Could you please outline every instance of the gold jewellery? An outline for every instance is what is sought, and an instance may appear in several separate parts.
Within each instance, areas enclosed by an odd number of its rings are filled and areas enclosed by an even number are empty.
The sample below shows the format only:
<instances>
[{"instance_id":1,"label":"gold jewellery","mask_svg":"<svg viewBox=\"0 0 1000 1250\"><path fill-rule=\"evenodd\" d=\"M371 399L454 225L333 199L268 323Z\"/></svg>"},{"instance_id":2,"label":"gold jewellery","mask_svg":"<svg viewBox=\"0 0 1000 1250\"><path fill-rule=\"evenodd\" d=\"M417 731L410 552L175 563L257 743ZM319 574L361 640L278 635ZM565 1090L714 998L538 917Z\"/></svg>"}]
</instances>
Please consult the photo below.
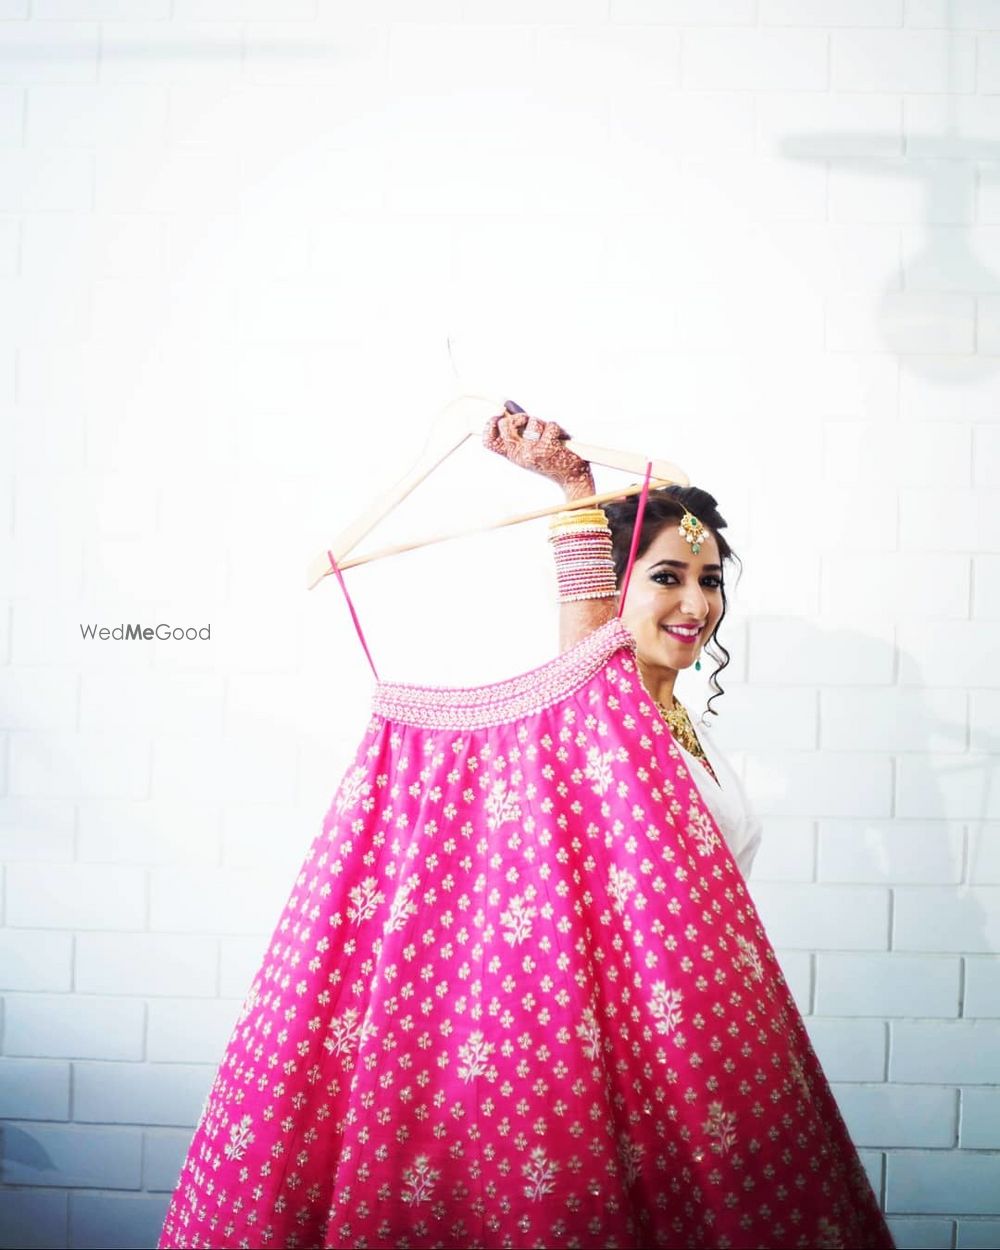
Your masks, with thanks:
<instances>
[{"instance_id":1,"label":"gold jewellery","mask_svg":"<svg viewBox=\"0 0 1000 1250\"><path fill-rule=\"evenodd\" d=\"M707 532L702 522L686 509L677 532L691 545L692 554L698 554L707 535Z\"/></svg>"},{"instance_id":2,"label":"gold jewellery","mask_svg":"<svg viewBox=\"0 0 1000 1250\"><path fill-rule=\"evenodd\" d=\"M656 705L661 715L670 728L675 739L691 754L697 757L703 757L704 753L693 727L688 713L682 704L675 697L673 708L668 708L657 701Z\"/></svg>"},{"instance_id":3,"label":"gold jewellery","mask_svg":"<svg viewBox=\"0 0 1000 1250\"><path fill-rule=\"evenodd\" d=\"M555 552L559 602L567 603L579 600L615 597L618 591L613 560L611 532L603 508L567 510L554 515L549 524L549 540ZM690 545L692 554L698 554L709 532L701 520L685 508L677 531ZM700 656L695 659L694 668L699 672L702 666Z\"/></svg>"},{"instance_id":4,"label":"gold jewellery","mask_svg":"<svg viewBox=\"0 0 1000 1250\"><path fill-rule=\"evenodd\" d=\"M607 526L605 511L600 508L594 508L562 512L555 515L550 522L550 532L563 534L574 531L585 531ZM698 554L708 534L707 527L693 514L685 508L677 533L690 544L693 554Z\"/></svg>"},{"instance_id":5,"label":"gold jewellery","mask_svg":"<svg viewBox=\"0 0 1000 1250\"><path fill-rule=\"evenodd\" d=\"M560 603L589 599L612 598L618 593L614 566L612 535L603 509L595 508L557 513L549 525L549 539L554 551Z\"/></svg>"},{"instance_id":6,"label":"gold jewellery","mask_svg":"<svg viewBox=\"0 0 1000 1250\"><path fill-rule=\"evenodd\" d=\"M681 703L675 698L673 707L669 709L657 701L656 707L667 724L675 740L691 755L700 760L713 777L717 776L696 735L687 712Z\"/></svg>"}]
</instances>

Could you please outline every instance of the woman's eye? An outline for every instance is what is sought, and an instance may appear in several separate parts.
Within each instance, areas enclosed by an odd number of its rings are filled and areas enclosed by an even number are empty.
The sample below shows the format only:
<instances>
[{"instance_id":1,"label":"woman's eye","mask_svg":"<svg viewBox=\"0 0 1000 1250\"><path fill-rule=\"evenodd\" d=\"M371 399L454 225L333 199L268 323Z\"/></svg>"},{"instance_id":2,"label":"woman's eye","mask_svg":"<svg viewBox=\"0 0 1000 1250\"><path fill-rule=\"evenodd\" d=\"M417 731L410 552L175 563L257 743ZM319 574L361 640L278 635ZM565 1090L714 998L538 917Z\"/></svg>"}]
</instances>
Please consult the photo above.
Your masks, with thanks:
<instances>
[{"instance_id":1,"label":"woman's eye","mask_svg":"<svg viewBox=\"0 0 1000 1250\"><path fill-rule=\"evenodd\" d=\"M651 575L652 579L656 582L663 584L675 584L677 581L676 575L671 572L659 572ZM722 584L721 579L713 575L709 575L702 579L702 584L711 589L719 589ZM671 581L664 581L669 578Z\"/></svg>"}]
</instances>

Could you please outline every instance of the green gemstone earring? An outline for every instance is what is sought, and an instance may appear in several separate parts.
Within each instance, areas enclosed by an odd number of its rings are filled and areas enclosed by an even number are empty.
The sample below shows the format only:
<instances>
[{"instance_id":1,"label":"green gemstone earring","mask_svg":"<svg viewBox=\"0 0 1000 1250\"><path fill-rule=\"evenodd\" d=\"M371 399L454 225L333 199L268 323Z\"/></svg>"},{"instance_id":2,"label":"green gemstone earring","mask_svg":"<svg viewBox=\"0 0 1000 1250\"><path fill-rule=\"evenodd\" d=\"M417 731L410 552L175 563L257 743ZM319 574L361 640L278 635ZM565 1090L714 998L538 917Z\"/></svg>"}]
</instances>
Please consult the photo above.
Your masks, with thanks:
<instances>
[{"instance_id":1,"label":"green gemstone earring","mask_svg":"<svg viewBox=\"0 0 1000 1250\"><path fill-rule=\"evenodd\" d=\"M695 666L696 671L701 671L701 663L700 659L696 659Z\"/></svg>"}]
</instances>

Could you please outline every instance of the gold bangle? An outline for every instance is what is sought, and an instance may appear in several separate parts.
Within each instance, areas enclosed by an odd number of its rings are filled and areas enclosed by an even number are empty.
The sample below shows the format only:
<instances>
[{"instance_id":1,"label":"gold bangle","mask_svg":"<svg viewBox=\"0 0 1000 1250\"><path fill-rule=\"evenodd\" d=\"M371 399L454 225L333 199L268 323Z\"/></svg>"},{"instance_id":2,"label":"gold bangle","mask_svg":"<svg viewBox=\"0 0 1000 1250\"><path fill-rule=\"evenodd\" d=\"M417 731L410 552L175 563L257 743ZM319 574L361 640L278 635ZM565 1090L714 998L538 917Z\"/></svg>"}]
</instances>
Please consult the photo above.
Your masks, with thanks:
<instances>
[{"instance_id":1,"label":"gold bangle","mask_svg":"<svg viewBox=\"0 0 1000 1250\"><path fill-rule=\"evenodd\" d=\"M582 525L595 526L607 526L607 519L603 510L599 508L581 509L574 511L565 511L555 514L549 524L550 529L574 528Z\"/></svg>"}]
</instances>

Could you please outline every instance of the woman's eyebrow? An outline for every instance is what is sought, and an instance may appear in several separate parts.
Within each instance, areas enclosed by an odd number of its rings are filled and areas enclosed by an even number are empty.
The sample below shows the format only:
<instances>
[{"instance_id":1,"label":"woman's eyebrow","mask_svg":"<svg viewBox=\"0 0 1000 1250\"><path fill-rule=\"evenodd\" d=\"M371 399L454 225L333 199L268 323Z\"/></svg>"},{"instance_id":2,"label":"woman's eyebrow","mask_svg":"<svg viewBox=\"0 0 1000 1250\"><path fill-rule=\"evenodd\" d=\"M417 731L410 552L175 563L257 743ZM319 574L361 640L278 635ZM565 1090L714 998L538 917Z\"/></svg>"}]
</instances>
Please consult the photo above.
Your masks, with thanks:
<instances>
[{"instance_id":1,"label":"woman's eyebrow","mask_svg":"<svg viewBox=\"0 0 1000 1250\"><path fill-rule=\"evenodd\" d=\"M689 567L688 563L676 560L664 559L651 566L650 571L662 565L686 569ZM703 571L722 571L722 564L707 564L702 566Z\"/></svg>"}]
</instances>

